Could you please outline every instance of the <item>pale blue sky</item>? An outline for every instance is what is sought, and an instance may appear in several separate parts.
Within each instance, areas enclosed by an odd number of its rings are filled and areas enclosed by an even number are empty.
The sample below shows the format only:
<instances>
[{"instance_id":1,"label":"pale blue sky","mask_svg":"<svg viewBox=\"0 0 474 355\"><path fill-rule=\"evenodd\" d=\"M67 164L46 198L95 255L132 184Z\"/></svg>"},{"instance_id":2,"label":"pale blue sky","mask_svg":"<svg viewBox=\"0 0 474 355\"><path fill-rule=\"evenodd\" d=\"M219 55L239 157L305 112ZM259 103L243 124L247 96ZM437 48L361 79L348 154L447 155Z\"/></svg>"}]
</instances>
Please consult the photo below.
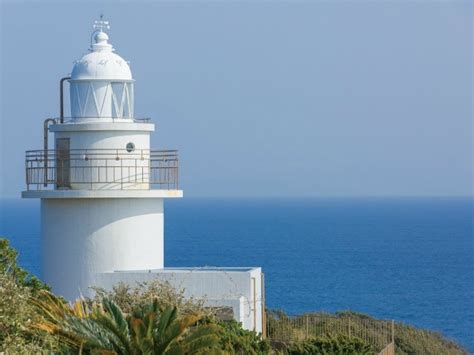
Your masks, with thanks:
<instances>
[{"instance_id":1,"label":"pale blue sky","mask_svg":"<svg viewBox=\"0 0 474 355\"><path fill-rule=\"evenodd\" d=\"M24 186L24 151L42 147L42 123L45 117L58 116L58 80L71 71L73 62L87 51L93 21L102 10L111 23L110 40L121 56L130 61L136 84L136 114L153 118L158 128L152 140L155 148L178 148L181 155L181 184L186 196L340 196L472 195L473 164L472 45L473 7L470 2L386 1L348 2L286 1L110 2L3 2L1 13L1 197L18 197Z\"/></svg>"}]
</instances>

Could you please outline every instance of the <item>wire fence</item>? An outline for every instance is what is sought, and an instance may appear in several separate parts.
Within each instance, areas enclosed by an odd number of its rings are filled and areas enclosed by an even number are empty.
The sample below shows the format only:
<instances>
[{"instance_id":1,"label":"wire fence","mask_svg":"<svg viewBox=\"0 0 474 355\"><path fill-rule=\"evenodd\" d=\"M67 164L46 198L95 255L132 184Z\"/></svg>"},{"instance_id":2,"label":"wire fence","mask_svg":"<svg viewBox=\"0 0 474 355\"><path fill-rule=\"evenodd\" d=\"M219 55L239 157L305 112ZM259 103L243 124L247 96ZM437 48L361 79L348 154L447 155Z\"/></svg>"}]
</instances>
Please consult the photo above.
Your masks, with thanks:
<instances>
[{"instance_id":1,"label":"wire fence","mask_svg":"<svg viewBox=\"0 0 474 355\"><path fill-rule=\"evenodd\" d=\"M270 340L285 343L298 342L318 337L344 335L351 337L356 337L371 345L380 352L387 348L393 342L394 336L394 326L393 321L387 320L377 320L367 317L343 313L334 315L330 314L309 314L293 317L277 312L268 312L267 317L266 328L267 336Z\"/></svg>"}]
</instances>

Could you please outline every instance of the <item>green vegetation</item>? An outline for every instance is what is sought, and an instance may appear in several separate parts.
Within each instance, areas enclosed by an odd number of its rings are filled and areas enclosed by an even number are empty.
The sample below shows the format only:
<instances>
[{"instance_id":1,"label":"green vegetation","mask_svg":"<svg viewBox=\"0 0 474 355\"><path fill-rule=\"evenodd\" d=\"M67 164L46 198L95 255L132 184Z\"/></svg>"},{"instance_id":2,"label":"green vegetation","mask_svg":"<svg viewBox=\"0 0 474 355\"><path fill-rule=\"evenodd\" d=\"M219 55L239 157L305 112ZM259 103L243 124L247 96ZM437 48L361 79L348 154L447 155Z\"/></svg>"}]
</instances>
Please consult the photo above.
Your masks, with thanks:
<instances>
[{"instance_id":1,"label":"green vegetation","mask_svg":"<svg viewBox=\"0 0 474 355\"><path fill-rule=\"evenodd\" d=\"M365 349L371 349L372 353L378 352L391 342L391 322L376 319L364 314L349 311L339 312L335 314L321 313L310 313L291 317L280 311L267 312L268 320L268 333L272 341L272 346L284 352L292 354L319 353L324 354L323 349L350 349L354 348ZM440 333L422 329L395 322L394 331L396 354L421 354L425 355L460 354L469 354L460 345L446 338ZM333 352L344 354L348 353L357 354L365 352L356 351L354 352ZM309 351L315 348L320 350L313 352Z\"/></svg>"},{"instance_id":2,"label":"green vegetation","mask_svg":"<svg viewBox=\"0 0 474 355\"><path fill-rule=\"evenodd\" d=\"M396 353L401 355L418 354L430 354L445 355L468 354L468 351L463 348L458 344L446 338L440 333L423 329L416 328L402 323L395 323L395 335Z\"/></svg>"},{"instance_id":3,"label":"green vegetation","mask_svg":"<svg viewBox=\"0 0 474 355\"><path fill-rule=\"evenodd\" d=\"M119 283L112 291L96 289L96 297L92 299L81 299L72 304L49 292L49 287L17 266L17 252L9 246L6 240L0 238L0 352L7 354L61 353L102 354L286 354L375 354L391 341L391 322L374 319L367 315L351 312L340 312L335 314L312 313L291 317L280 311L267 311L269 340L262 340L257 333L245 330L235 321L219 321L216 316L217 310L204 307L203 302L185 298L183 290L177 291L168 283L156 281L138 284L134 287ZM419 329L400 323L394 323L396 354L468 354L466 350L438 333Z\"/></svg>"},{"instance_id":4,"label":"green vegetation","mask_svg":"<svg viewBox=\"0 0 474 355\"><path fill-rule=\"evenodd\" d=\"M41 334L38 332L30 329L30 325L34 322L39 320L39 316L30 300L38 295L38 293L48 288L42 282L31 276L24 270L17 266L17 252L9 246L8 241L4 239L0 239L0 352L4 351L8 354L28 354L37 353L46 348L54 350L57 348L57 342L53 337Z\"/></svg>"},{"instance_id":5,"label":"green vegetation","mask_svg":"<svg viewBox=\"0 0 474 355\"><path fill-rule=\"evenodd\" d=\"M244 330L236 322L222 323L214 317L215 309L204 308L202 301L184 298L183 291L176 291L168 283L157 281L139 284L135 288L121 283L110 292L96 288L96 296L94 300L86 299L78 300L72 305L51 293L48 287L19 267L16 262L17 254L8 244L6 240L0 239L0 352L7 354L57 353L110 354L256 354L269 353L270 348L268 342L263 341L256 333Z\"/></svg>"},{"instance_id":6,"label":"green vegetation","mask_svg":"<svg viewBox=\"0 0 474 355\"><path fill-rule=\"evenodd\" d=\"M219 350L218 326L210 324L197 325L202 319L202 315L198 314L183 316L179 316L177 308L169 306L161 309L157 298L146 302L133 309L131 313L125 314L110 298L103 298L100 303L93 302L91 307L85 300L77 300L74 305L66 304L50 293L45 293L45 297L41 300L34 302L43 319L32 326L56 337L61 345L61 351L66 353L133 354L197 354L215 352Z\"/></svg>"},{"instance_id":7,"label":"green vegetation","mask_svg":"<svg viewBox=\"0 0 474 355\"><path fill-rule=\"evenodd\" d=\"M203 301L184 297L184 290L176 290L167 282L162 282L157 280L147 283L138 283L134 288L122 283L117 285L110 292L100 288L95 288L96 294L95 303L105 298L109 299L114 302L125 312L131 312L134 308L139 307L153 298L161 308L172 307L176 307L182 315L187 315L200 314L201 318L199 322L201 326L211 326L215 329L218 336L218 344L216 347L218 351L228 354L269 354L271 349L269 342L262 339L256 332L244 330L238 322L234 321L219 321L215 315L220 310L216 308L208 308L204 307Z\"/></svg>"},{"instance_id":8,"label":"green vegetation","mask_svg":"<svg viewBox=\"0 0 474 355\"><path fill-rule=\"evenodd\" d=\"M320 354L324 355L335 354L341 355L350 354L354 354L367 355L376 353L372 346L368 344L361 339L354 337L339 334L337 335L330 335L322 336L303 341L290 344L286 350L288 355L313 354Z\"/></svg>"},{"instance_id":9,"label":"green vegetation","mask_svg":"<svg viewBox=\"0 0 474 355\"><path fill-rule=\"evenodd\" d=\"M18 253L16 250L9 246L9 241L6 239L0 238L0 274L1 274L8 278L13 282L20 287L25 287L29 289L33 294L43 289L49 290L49 286L40 281L36 276L30 274L25 270L21 268L17 265L17 261Z\"/></svg>"},{"instance_id":10,"label":"green vegetation","mask_svg":"<svg viewBox=\"0 0 474 355\"><path fill-rule=\"evenodd\" d=\"M234 321L230 321L226 322L218 322L218 324L221 329L220 341L221 347L226 353L233 354L246 354L250 355L265 354L271 353L271 347L269 342L261 339L261 338L256 332L244 330L238 322Z\"/></svg>"}]
</instances>

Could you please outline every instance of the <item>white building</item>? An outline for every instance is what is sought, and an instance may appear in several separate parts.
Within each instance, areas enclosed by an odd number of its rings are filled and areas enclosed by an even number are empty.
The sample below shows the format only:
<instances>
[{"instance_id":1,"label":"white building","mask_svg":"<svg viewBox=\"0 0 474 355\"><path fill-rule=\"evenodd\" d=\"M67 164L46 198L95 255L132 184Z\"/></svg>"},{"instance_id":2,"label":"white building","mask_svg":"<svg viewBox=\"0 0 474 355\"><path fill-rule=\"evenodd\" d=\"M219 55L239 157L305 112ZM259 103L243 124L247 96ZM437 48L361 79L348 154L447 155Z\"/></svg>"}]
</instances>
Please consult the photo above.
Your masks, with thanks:
<instances>
[{"instance_id":1,"label":"white building","mask_svg":"<svg viewBox=\"0 0 474 355\"><path fill-rule=\"evenodd\" d=\"M264 317L263 276L260 268L164 268L164 200L168 198L181 198L183 193L178 186L178 153L174 150L153 150L150 146L150 135L156 126L148 120L134 118L134 80L128 63L115 53L107 34L108 22L100 20L94 24L93 43L88 53L75 63L70 77L62 78L60 85L60 117L44 121L44 149L26 152L26 178L27 190L22 193L23 198L41 198L42 270L44 281L52 286L54 292L71 300L83 295L92 296L91 286L109 287L121 281L131 283L157 278L168 281L179 289L184 288L187 295L204 299L209 305L232 306L235 319L241 322L245 328L261 332ZM64 117L63 86L69 81L71 117ZM48 143L49 132L54 135L54 146Z\"/></svg>"}]
</instances>

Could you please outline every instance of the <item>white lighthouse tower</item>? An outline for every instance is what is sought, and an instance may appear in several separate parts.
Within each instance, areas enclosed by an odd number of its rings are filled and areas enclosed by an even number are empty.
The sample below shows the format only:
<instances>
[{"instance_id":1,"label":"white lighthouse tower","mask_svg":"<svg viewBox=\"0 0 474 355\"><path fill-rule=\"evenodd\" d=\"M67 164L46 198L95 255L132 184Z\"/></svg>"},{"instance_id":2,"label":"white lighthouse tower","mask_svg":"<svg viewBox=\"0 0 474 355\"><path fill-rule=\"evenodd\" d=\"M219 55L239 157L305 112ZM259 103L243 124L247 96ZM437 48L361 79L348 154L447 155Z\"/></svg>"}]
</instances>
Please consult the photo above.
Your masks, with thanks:
<instances>
[{"instance_id":1,"label":"white lighthouse tower","mask_svg":"<svg viewBox=\"0 0 474 355\"><path fill-rule=\"evenodd\" d=\"M156 126L147 119L139 119L134 116L134 80L128 63L115 53L106 32L109 28L108 22L101 20L95 22L90 51L74 64L71 75L60 80L60 118L47 118L44 122L44 149L26 152L26 190L21 194L25 198L41 198L42 279L52 287L54 292L72 300L82 295L92 296L91 286L111 287L118 282L135 282L160 278L185 289L187 295L205 299L208 304L231 307L235 318L243 323L245 328L261 331L264 317L263 278L260 268L164 268L164 199L179 198L183 195L178 186L178 155L176 150L153 150L150 146L150 135ZM63 100L63 85L69 81L71 116L65 118ZM54 139L48 143L50 133Z\"/></svg>"},{"instance_id":2,"label":"white lighthouse tower","mask_svg":"<svg viewBox=\"0 0 474 355\"><path fill-rule=\"evenodd\" d=\"M150 149L150 135L154 130L154 123L134 118L134 80L128 63L115 53L107 34L108 22L96 21L90 52L75 62L69 81L71 117L45 121L45 125L51 122L48 131L54 133L54 149L47 147L41 151L29 151L26 158L28 191L23 193L23 197L36 197L41 199L42 242L42 271L44 281L51 285L54 291L70 299L90 292L89 286L97 284L96 277L98 273L113 270L139 270L164 268L163 221L163 202L166 197L182 197L182 191L178 190L178 159L176 151L158 151ZM45 143L49 133L45 130Z\"/></svg>"}]
</instances>

